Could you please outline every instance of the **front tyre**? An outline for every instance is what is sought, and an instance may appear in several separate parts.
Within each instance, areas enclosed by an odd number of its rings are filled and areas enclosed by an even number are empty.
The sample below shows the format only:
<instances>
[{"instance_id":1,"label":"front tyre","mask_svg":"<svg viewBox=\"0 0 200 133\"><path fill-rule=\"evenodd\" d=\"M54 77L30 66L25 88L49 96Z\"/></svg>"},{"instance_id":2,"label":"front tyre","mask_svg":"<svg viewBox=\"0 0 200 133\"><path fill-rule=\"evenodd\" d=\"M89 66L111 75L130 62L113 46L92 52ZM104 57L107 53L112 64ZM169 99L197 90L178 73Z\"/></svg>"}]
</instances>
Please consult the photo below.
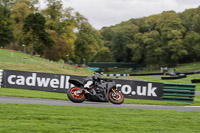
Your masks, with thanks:
<instances>
[{"instance_id":1,"label":"front tyre","mask_svg":"<svg viewBox=\"0 0 200 133\"><path fill-rule=\"evenodd\" d=\"M109 99L111 103L116 104L122 104L124 102L124 98L123 94L117 91L110 91L109 95Z\"/></svg>"},{"instance_id":2,"label":"front tyre","mask_svg":"<svg viewBox=\"0 0 200 133\"><path fill-rule=\"evenodd\" d=\"M86 98L84 93L82 92L80 88L76 87L73 87L67 90L67 95L69 99L73 102L78 103L82 103Z\"/></svg>"}]
</instances>

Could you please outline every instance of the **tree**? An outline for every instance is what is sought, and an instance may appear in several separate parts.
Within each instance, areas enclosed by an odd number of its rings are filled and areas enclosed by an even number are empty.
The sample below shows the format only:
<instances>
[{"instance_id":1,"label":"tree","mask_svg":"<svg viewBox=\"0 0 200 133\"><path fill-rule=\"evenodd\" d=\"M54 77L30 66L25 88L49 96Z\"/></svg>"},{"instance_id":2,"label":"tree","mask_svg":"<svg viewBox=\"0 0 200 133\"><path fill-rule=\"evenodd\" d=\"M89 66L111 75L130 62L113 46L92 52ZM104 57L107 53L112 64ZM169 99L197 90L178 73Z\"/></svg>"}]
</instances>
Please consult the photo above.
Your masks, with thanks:
<instances>
[{"instance_id":1,"label":"tree","mask_svg":"<svg viewBox=\"0 0 200 133\"><path fill-rule=\"evenodd\" d=\"M131 60L132 55L130 55L131 51L129 47L128 46L128 45L133 43L134 41L134 33L135 35L138 31L138 27L133 24L129 26L125 26L121 27L116 31L115 31L113 36L112 43L113 58L118 62L130 62Z\"/></svg>"},{"instance_id":2,"label":"tree","mask_svg":"<svg viewBox=\"0 0 200 133\"><path fill-rule=\"evenodd\" d=\"M9 44L13 39L13 34L12 29L13 31L12 23L10 22L12 22L10 18L10 13L9 9L8 9L0 3L0 44L1 48L3 45L3 47Z\"/></svg>"},{"instance_id":3,"label":"tree","mask_svg":"<svg viewBox=\"0 0 200 133\"><path fill-rule=\"evenodd\" d=\"M190 9L188 9L181 13L179 15L182 20L184 26L187 30L188 31L194 31L200 33L199 29L200 27L199 20L200 22L200 13L199 15L200 9L200 5L198 8Z\"/></svg>"},{"instance_id":4,"label":"tree","mask_svg":"<svg viewBox=\"0 0 200 133\"><path fill-rule=\"evenodd\" d=\"M55 0L57 1L52 0L48 0L47 9L44 9L42 12L46 18L46 25L49 30L53 30L57 32L59 36L61 36L65 38L70 45L74 46L74 41L75 43L76 36L74 32L74 30L77 26L76 17L77 12L76 11L75 13L73 8L67 8L63 9L62 1L60 0Z\"/></svg>"},{"instance_id":5,"label":"tree","mask_svg":"<svg viewBox=\"0 0 200 133\"><path fill-rule=\"evenodd\" d=\"M31 56L32 58L35 47L37 47L37 44L35 43L36 39L38 42L42 42L45 46L50 46L54 43L52 38L51 37L45 30L45 18L41 15L43 14L37 13L31 13L30 16L29 14L25 20L24 26L23 27L24 35L26 35L27 39L27 43L31 43L32 41L32 52ZM42 46L41 48L43 48ZM41 52L40 54L42 54Z\"/></svg>"},{"instance_id":6,"label":"tree","mask_svg":"<svg viewBox=\"0 0 200 133\"><path fill-rule=\"evenodd\" d=\"M68 8L64 9L64 11L62 15L62 18L60 18L64 21L60 22L59 35L60 35L66 39L67 43L71 45L71 46L75 46L74 45L76 39L76 35L74 31L75 30L77 26L76 25L76 16L72 15L73 13L74 15L74 9L72 8Z\"/></svg>"},{"instance_id":7,"label":"tree","mask_svg":"<svg viewBox=\"0 0 200 133\"><path fill-rule=\"evenodd\" d=\"M188 56L186 57L184 62L190 62L194 60L194 59L199 60L200 54L200 34L194 31L189 31L184 38L184 44L188 52Z\"/></svg>"},{"instance_id":8,"label":"tree","mask_svg":"<svg viewBox=\"0 0 200 133\"><path fill-rule=\"evenodd\" d=\"M110 28L104 28L106 27L102 28L100 32L103 40L104 40L104 46L109 47L110 51L112 48L112 43L113 33L114 33L112 29Z\"/></svg>"},{"instance_id":9,"label":"tree","mask_svg":"<svg viewBox=\"0 0 200 133\"><path fill-rule=\"evenodd\" d=\"M161 14L160 15L158 20L157 21L155 28L159 32L161 39L161 41L160 41L163 45L163 50L166 52L165 57L167 57L166 61L164 62L170 66L175 66L182 58L188 54L183 42L183 38L186 31L185 27L184 27L182 22L179 16L173 11L167 11L169 12L164 12Z\"/></svg>"},{"instance_id":10,"label":"tree","mask_svg":"<svg viewBox=\"0 0 200 133\"><path fill-rule=\"evenodd\" d=\"M51 30L55 30L58 33L61 31L59 30L63 28L60 28L62 24L60 23L61 21L63 9L62 8L62 1L60 0L47 0L48 4L47 2L47 8L42 11L43 15L47 18L47 23L46 21L47 28Z\"/></svg>"},{"instance_id":11,"label":"tree","mask_svg":"<svg viewBox=\"0 0 200 133\"><path fill-rule=\"evenodd\" d=\"M140 33L135 34L134 38L134 42L133 44L129 44L128 46L131 50L132 56L131 61L132 61L139 64L145 64L150 67L151 66L161 66L162 63L163 65L163 60L165 59L165 55L162 47L163 47L160 43L160 36L158 32L154 30L150 32L145 32L144 34Z\"/></svg>"},{"instance_id":12,"label":"tree","mask_svg":"<svg viewBox=\"0 0 200 133\"><path fill-rule=\"evenodd\" d=\"M93 59L94 62L112 62L113 61L112 56L112 54L109 48L107 47L102 47L98 52L94 58Z\"/></svg>"},{"instance_id":13,"label":"tree","mask_svg":"<svg viewBox=\"0 0 200 133\"><path fill-rule=\"evenodd\" d=\"M55 43L52 47L48 48L50 47L45 48L44 53L44 57L48 59L56 61L61 60L59 59L67 60L68 57L67 56L71 55L73 51L73 47L69 44L67 42L65 38L61 37L57 34L58 33L52 30L49 30L48 32L53 38Z\"/></svg>"},{"instance_id":14,"label":"tree","mask_svg":"<svg viewBox=\"0 0 200 133\"><path fill-rule=\"evenodd\" d=\"M77 40L75 42L75 52L74 50L75 56L75 61L78 62L83 63L84 59L85 60L87 64L88 63L92 60L97 53L99 49L103 46L102 43L100 33L94 29L92 27L89 23L85 22L83 22L80 27L79 33L77 35Z\"/></svg>"},{"instance_id":15,"label":"tree","mask_svg":"<svg viewBox=\"0 0 200 133\"><path fill-rule=\"evenodd\" d=\"M165 45L162 44L160 39L160 35L158 31L154 30L153 31L147 32L143 34L143 42L145 47L144 50L144 60L145 64L149 66L150 67L152 66L159 67L163 65L165 65L165 63L167 52L165 52Z\"/></svg>"},{"instance_id":16,"label":"tree","mask_svg":"<svg viewBox=\"0 0 200 133\"><path fill-rule=\"evenodd\" d=\"M23 45L24 44L24 40L23 27L25 19L29 14L37 10L38 9L34 6L38 3L38 0L14 0L12 1L14 2L10 3L11 13L11 17L13 20L14 28L13 32L14 32L15 41L14 42L14 46L16 47L20 45Z\"/></svg>"}]
</instances>

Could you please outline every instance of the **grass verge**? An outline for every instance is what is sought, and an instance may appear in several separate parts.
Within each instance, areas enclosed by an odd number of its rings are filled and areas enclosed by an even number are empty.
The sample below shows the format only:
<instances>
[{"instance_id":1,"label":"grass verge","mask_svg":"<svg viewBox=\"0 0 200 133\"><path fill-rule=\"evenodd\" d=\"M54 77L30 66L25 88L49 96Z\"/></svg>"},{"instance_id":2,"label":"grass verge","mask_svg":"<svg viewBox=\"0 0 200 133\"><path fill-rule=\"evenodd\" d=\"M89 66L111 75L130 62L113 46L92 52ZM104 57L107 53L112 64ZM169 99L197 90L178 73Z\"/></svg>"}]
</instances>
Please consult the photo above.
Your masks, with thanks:
<instances>
[{"instance_id":1,"label":"grass verge","mask_svg":"<svg viewBox=\"0 0 200 133\"><path fill-rule=\"evenodd\" d=\"M108 108L88 107L57 106L49 105L33 105L11 104L0 104L0 132L5 133L56 133L72 133L76 132L80 133L94 133L101 132L107 133L111 132L120 133L124 132L125 133L146 133L144 132L153 133L178 133L176 132L185 133L199 133L200 127L200 112L186 111L168 111L133 109Z\"/></svg>"},{"instance_id":2,"label":"grass verge","mask_svg":"<svg viewBox=\"0 0 200 133\"><path fill-rule=\"evenodd\" d=\"M49 92L33 90L18 89L6 88L0 88L0 96L4 96L19 97L35 98L50 99L67 100L68 100L67 95L64 93ZM175 102L166 101L152 100L133 99L128 99L126 97L124 103L127 104L141 104L156 105L173 106L196 106L200 105L200 97L195 97L195 102L193 103Z\"/></svg>"}]
</instances>

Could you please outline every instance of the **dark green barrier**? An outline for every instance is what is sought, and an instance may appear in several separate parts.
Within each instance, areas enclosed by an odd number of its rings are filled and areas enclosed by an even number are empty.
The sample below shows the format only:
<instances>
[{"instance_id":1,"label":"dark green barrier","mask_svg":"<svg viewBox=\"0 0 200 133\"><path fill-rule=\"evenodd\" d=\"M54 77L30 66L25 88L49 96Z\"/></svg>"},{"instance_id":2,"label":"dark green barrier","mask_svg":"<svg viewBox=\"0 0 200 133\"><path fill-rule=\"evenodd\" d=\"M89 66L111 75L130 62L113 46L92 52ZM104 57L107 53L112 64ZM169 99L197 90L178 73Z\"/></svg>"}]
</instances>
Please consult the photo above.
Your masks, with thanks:
<instances>
[{"instance_id":1,"label":"dark green barrier","mask_svg":"<svg viewBox=\"0 0 200 133\"><path fill-rule=\"evenodd\" d=\"M111 62L91 62L91 63L87 65L90 67L107 68L116 67L121 68L140 68L141 66L142 65L131 63L125 63Z\"/></svg>"},{"instance_id":2,"label":"dark green barrier","mask_svg":"<svg viewBox=\"0 0 200 133\"><path fill-rule=\"evenodd\" d=\"M171 101L186 102L192 102L190 103L194 102L195 92L195 85L193 84L182 84L168 83L164 83L163 96L163 100L167 101Z\"/></svg>"}]
</instances>

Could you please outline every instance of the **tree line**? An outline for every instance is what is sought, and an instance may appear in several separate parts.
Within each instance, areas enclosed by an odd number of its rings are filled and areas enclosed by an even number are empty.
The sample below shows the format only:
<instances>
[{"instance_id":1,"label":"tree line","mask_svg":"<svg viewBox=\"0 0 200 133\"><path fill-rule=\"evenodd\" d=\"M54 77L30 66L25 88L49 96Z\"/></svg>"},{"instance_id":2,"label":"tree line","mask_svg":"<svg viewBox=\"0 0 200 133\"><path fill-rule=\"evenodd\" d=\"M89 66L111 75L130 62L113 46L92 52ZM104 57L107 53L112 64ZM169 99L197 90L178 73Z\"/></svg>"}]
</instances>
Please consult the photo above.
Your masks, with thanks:
<instances>
[{"instance_id":1,"label":"tree line","mask_svg":"<svg viewBox=\"0 0 200 133\"><path fill-rule=\"evenodd\" d=\"M66 8L63 7L62 0L46 0L46 9L40 9L40 4L38 0L0 0L0 47L10 48L23 51L24 47L26 47L27 51L33 55L34 54L40 55L42 57L52 60L57 61L61 59L66 61L70 60L74 62L83 63L81 62L89 63L93 58L103 47L103 42L101 38L100 32L92 27L84 16L70 7Z\"/></svg>"},{"instance_id":2,"label":"tree line","mask_svg":"<svg viewBox=\"0 0 200 133\"><path fill-rule=\"evenodd\" d=\"M132 19L114 26L109 27L105 27L101 29L101 33L104 41L104 45L108 47L112 51L113 59L119 62L133 62L139 64L143 64L149 67L155 67L170 66L168 67L175 66L180 63L190 63L196 61L200 61L200 7L192 9L188 9L183 12L179 13L172 11L166 11L160 14L150 16L136 19Z\"/></svg>"},{"instance_id":3,"label":"tree line","mask_svg":"<svg viewBox=\"0 0 200 133\"><path fill-rule=\"evenodd\" d=\"M150 16L131 20L109 27L105 27L100 30L93 28L85 17L71 7L65 8L63 7L62 0L46 0L46 9L40 9L40 4L38 0L0 0L0 47L10 48L23 51L25 46L30 54L36 54L48 59L56 61L61 60L70 61L78 63L103 62L132 62L138 64L144 64L149 67L174 66L180 63L186 63L200 60L200 7L192 9L188 9L181 13L177 13L173 11L167 11L160 14Z\"/></svg>"}]
</instances>

